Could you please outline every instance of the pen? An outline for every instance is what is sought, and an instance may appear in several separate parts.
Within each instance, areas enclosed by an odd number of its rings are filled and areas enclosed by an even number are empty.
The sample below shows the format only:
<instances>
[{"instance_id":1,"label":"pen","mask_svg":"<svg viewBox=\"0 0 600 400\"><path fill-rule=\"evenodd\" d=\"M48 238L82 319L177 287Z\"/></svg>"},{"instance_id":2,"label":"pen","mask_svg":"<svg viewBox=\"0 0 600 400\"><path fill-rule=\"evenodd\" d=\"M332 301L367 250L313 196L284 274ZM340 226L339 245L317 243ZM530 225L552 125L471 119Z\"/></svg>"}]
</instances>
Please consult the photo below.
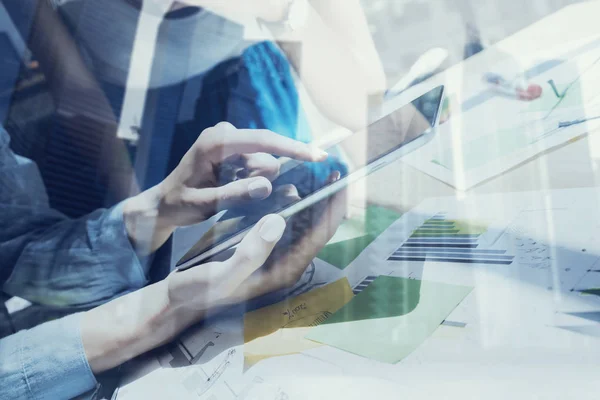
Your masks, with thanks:
<instances>
[{"instance_id":1,"label":"pen","mask_svg":"<svg viewBox=\"0 0 600 400\"><path fill-rule=\"evenodd\" d=\"M600 115L595 117L585 118L568 121L561 121L558 123L558 127L551 130L540 135L540 136L536 137L534 141L537 141L542 139L560 130L561 129L587 122L593 120L600 119Z\"/></svg>"},{"instance_id":2,"label":"pen","mask_svg":"<svg viewBox=\"0 0 600 400\"><path fill-rule=\"evenodd\" d=\"M591 120L600 119L600 116L595 116L597 117L593 117L580 119L569 121L563 121L559 122L558 127L559 128L563 128L579 124L584 123Z\"/></svg>"}]
</instances>

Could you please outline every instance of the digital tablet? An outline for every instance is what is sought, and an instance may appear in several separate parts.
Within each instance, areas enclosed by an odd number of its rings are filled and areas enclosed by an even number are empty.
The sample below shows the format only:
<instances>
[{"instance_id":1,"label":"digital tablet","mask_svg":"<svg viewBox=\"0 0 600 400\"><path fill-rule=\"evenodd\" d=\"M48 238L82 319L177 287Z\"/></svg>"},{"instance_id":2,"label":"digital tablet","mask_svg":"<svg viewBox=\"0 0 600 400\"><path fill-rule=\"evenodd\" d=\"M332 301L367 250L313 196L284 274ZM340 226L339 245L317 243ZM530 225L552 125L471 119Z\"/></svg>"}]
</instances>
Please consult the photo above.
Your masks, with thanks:
<instances>
[{"instance_id":1,"label":"digital tablet","mask_svg":"<svg viewBox=\"0 0 600 400\"><path fill-rule=\"evenodd\" d=\"M228 210L215 226L178 262L177 269L181 271L199 264L237 245L254 225L264 216L270 214L278 214L288 220L343 189L351 183L362 178L420 147L431 139L438 123L444 96L444 86L439 86L425 93L414 100L372 123L367 127L342 139L337 143L326 149L329 155L327 160L317 163L301 162L293 160L283 163L278 178L273 181L273 194L267 199L242 205ZM293 185L298 193L294 200L279 199L275 194L278 188ZM330 179L332 175L339 176L337 180Z\"/></svg>"}]
</instances>

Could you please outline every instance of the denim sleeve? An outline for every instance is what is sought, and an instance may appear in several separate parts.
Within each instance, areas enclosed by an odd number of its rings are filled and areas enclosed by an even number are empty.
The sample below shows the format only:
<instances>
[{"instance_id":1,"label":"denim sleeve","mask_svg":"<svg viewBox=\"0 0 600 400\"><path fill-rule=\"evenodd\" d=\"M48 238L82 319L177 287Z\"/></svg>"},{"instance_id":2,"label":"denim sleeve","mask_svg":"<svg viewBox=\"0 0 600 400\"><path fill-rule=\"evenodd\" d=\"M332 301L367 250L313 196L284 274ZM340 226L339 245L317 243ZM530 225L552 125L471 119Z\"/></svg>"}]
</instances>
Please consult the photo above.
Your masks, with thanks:
<instances>
[{"instance_id":1,"label":"denim sleeve","mask_svg":"<svg viewBox=\"0 0 600 400\"><path fill-rule=\"evenodd\" d=\"M95 387L97 383L86 358L80 334L80 324L81 314L74 315L40 325L32 329L19 332L0 340L0 398L8 400L17 399L69 399L89 391Z\"/></svg>"},{"instance_id":2,"label":"denim sleeve","mask_svg":"<svg viewBox=\"0 0 600 400\"><path fill-rule=\"evenodd\" d=\"M148 265L139 259L129 240L123 219L122 203L108 210L98 210L79 219L68 218L50 207L44 185L36 165L32 161L14 154L10 149L8 134L0 127L0 255L0 287L8 294L21 297L38 304L60 307L88 307L97 305L118 296L141 288L147 283Z\"/></svg>"}]
</instances>

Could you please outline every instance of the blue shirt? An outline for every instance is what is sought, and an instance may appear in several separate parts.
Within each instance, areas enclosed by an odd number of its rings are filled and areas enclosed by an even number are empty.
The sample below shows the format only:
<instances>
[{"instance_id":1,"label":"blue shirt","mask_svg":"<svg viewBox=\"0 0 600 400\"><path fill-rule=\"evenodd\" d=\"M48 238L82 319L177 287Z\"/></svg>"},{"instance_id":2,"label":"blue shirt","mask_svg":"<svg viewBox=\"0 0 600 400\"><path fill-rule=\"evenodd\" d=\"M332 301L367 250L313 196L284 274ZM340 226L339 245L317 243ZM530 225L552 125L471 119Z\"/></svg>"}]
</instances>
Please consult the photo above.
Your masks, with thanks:
<instances>
[{"instance_id":1,"label":"blue shirt","mask_svg":"<svg viewBox=\"0 0 600 400\"><path fill-rule=\"evenodd\" d=\"M80 322L81 314L75 314L56 321L48 322L29 330L22 331L0 340L0 397L6 400L19 399L69 399L94 389L97 383L87 361L80 336Z\"/></svg>"},{"instance_id":2,"label":"blue shirt","mask_svg":"<svg viewBox=\"0 0 600 400\"><path fill-rule=\"evenodd\" d=\"M9 135L0 127L0 255L0 283L4 292L36 303L75 310L95 306L116 297L143 287L147 283L148 267L139 260L128 238L123 220L122 203L108 210L100 210L78 219L71 219L50 208L44 186L37 167L32 161L14 154L9 147ZM43 399L69 398L92 389L96 383L86 360L79 331L79 313L0 339L0 399L22 398Z\"/></svg>"},{"instance_id":3,"label":"blue shirt","mask_svg":"<svg viewBox=\"0 0 600 400\"><path fill-rule=\"evenodd\" d=\"M0 283L5 293L23 298L35 303L56 307L89 307L101 304L117 296L142 287L147 283L147 265L142 265L130 243L123 220L122 203L112 208L98 210L79 219L70 219L50 207L42 179L36 166L32 161L14 154L9 147L9 136L5 130L0 129L0 255Z\"/></svg>"}]
</instances>

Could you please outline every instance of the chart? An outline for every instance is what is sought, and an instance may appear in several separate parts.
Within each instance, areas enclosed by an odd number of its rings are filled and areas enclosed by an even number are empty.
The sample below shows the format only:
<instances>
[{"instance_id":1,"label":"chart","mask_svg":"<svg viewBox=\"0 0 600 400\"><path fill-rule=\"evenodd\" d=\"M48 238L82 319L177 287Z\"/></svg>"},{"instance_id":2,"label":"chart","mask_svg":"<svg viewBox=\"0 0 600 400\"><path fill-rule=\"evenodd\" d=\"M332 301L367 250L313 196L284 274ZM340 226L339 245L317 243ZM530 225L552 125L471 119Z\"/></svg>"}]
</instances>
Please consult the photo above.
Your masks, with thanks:
<instances>
[{"instance_id":1,"label":"chart","mask_svg":"<svg viewBox=\"0 0 600 400\"><path fill-rule=\"evenodd\" d=\"M600 127L600 119L592 119L600 114L600 44L595 42L595 46L582 46L581 52L572 58L559 60L552 68L543 71L530 79L530 83L536 83L543 88L543 96L529 103L498 95L487 97L470 109L454 116L446 123L439 127L433 140L418 150L403 157L403 161L420 170L461 190L465 190L535 157L545 151L559 147ZM587 121L559 129L559 122L587 119Z\"/></svg>"},{"instance_id":2,"label":"chart","mask_svg":"<svg viewBox=\"0 0 600 400\"><path fill-rule=\"evenodd\" d=\"M306 337L311 340L322 343L365 357L382 362L397 363L412 352L433 333L458 304L471 292L472 288L389 276L380 276L370 284L347 304L322 324L310 330Z\"/></svg>"},{"instance_id":3,"label":"chart","mask_svg":"<svg viewBox=\"0 0 600 400\"><path fill-rule=\"evenodd\" d=\"M527 283L551 292L569 293L574 290L590 296L599 293L600 283L600 264L596 264L600 258L600 210L596 210L598 195L592 188L538 193L531 192L480 196L474 196L462 201L455 198L436 198L427 200L401 218L398 223L393 225L367 250L368 256L362 260L386 259L386 263L379 263L372 272L382 275L393 275L416 279L435 279L452 283L469 284L487 274Z\"/></svg>"},{"instance_id":4,"label":"chart","mask_svg":"<svg viewBox=\"0 0 600 400\"><path fill-rule=\"evenodd\" d=\"M426 261L479 264L508 265L512 264L514 257L505 250L481 248L480 239L481 235L487 231L487 227L469 223L465 221L455 221L446 219L446 213L438 213L414 231L405 243L388 258L389 261L417 261L422 262Z\"/></svg>"}]
</instances>

